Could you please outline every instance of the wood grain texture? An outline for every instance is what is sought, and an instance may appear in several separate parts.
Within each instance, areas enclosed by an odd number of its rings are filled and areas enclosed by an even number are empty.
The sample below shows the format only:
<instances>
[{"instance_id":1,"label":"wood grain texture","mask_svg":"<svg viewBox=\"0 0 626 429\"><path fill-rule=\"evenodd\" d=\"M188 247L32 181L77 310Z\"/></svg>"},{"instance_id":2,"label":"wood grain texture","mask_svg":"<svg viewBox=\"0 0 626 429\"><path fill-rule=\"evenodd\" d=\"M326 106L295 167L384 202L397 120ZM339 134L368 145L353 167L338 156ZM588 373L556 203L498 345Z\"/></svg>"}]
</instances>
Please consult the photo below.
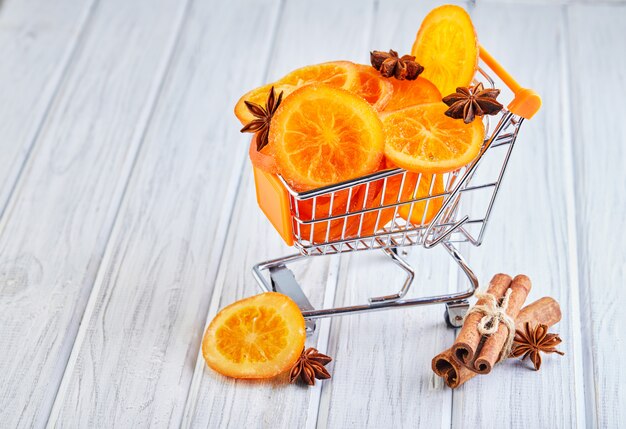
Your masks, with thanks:
<instances>
[{"instance_id":1,"label":"wood grain texture","mask_svg":"<svg viewBox=\"0 0 626 429\"><path fill-rule=\"evenodd\" d=\"M623 119L626 115L626 106L618 94L626 94L626 82L624 78L625 60L621 53L626 51L626 6L608 6L600 7L576 6L569 10L567 33L572 113L572 128L574 164L574 187L576 195L576 213L579 263L578 270L581 286L581 324L583 328L585 368L588 372L585 386L588 396L588 423L597 427L626 427L625 393L626 373L621 359L626 353L624 338L626 319L622 306L626 299L626 291L623 286L626 275L626 251L624 246L626 225L626 199L624 192L626 181L624 173L626 130Z\"/></svg>"},{"instance_id":2,"label":"wood grain texture","mask_svg":"<svg viewBox=\"0 0 626 429\"><path fill-rule=\"evenodd\" d=\"M316 421L320 384L313 388L287 384L285 378L266 382L237 381L220 376L207 368L203 360L199 358L185 414L184 427L314 427ZM268 81L277 78L299 66L331 60L361 58L369 52L367 43L374 5L370 2L353 1L338 3L330 1L316 2L297 0L286 2L281 15L275 48L271 57ZM249 270L255 263L295 252L285 246L257 206L249 163L246 163L243 183L238 196L208 318L212 319L218 309L236 300L260 292ZM333 290L336 279L335 258L318 257L292 266L314 306L323 306L325 288ZM307 345L316 346L316 338L309 338Z\"/></svg>"},{"instance_id":3,"label":"wood grain texture","mask_svg":"<svg viewBox=\"0 0 626 429\"><path fill-rule=\"evenodd\" d=\"M332 320L328 352L335 360L331 381L323 385L317 424L321 427L450 427L451 393L430 370L430 359L453 341L455 331L447 329L443 318L444 306L436 306L384 311L360 315L347 316ZM363 252L349 257L342 267L335 305L365 304L368 298L397 291L404 280L404 273L383 255L375 252ZM450 257L440 249L427 252L422 249L414 249L407 258L416 271L416 280L408 297L424 296L448 293L450 279L456 279L455 273L450 270Z\"/></svg>"},{"instance_id":4,"label":"wood grain texture","mask_svg":"<svg viewBox=\"0 0 626 429\"><path fill-rule=\"evenodd\" d=\"M68 0L53 2L45 0L8 0L0 4L0 51L2 55L0 66L0 145L0 213L1 214L20 174L58 87L62 76L74 52L78 40L92 9L92 1Z\"/></svg>"},{"instance_id":5,"label":"wood grain texture","mask_svg":"<svg viewBox=\"0 0 626 429\"><path fill-rule=\"evenodd\" d=\"M534 284L529 301L548 294L560 301L564 320L554 328L563 338L564 357L547 356L538 374L513 360L451 392L430 371L430 358L451 344L454 333L444 327L442 305L323 320L318 334L306 342L333 356L332 379L311 388L286 383L285 377L267 382L234 381L208 370L199 352L203 327L224 305L259 292L250 272L253 263L291 253L257 207L247 151L250 136L242 136L231 109L241 93L306 64L341 59L367 62L369 49L394 49L407 53L423 15L437 3L408 0L333 1L281 0L136 0L84 1L0 0L0 389L0 427L377 427L626 427L624 373L618 358L626 353L622 336L626 318L619 306L626 298L622 285L625 274L623 173L625 129L620 95L626 92L623 53L626 49L626 0L479 0L468 4L481 41L519 81L542 94L544 105L536 117L524 123L482 246L462 249L483 284L498 271L529 274ZM377 251L339 257L313 258L292 267L315 307L366 302L368 297L396 291L405 275ZM452 291L467 286L444 251L413 248L408 258L418 273L411 296Z\"/></svg>"},{"instance_id":6,"label":"wood grain texture","mask_svg":"<svg viewBox=\"0 0 626 429\"><path fill-rule=\"evenodd\" d=\"M613 5L617 5L621 3L626 3L626 0L548 0L550 1L544 0L475 0L475 4L480 4L484 6L491 4L498 3L518 4L535 5L559 5L566 6L589 5L598 6Z\"/></svg>"},{"instance_id":7,"label":"wood grain texture","mask_svg":"<svg viewBox=\"0 0 626 429\"><path fill-rule=\"evenodd\" d=\"M237 188L247 151L248 137L239 134L240 125L232 113L232 107L240 94L262 81L280 2L238 0L234 2L196 1L191 4L171 70L155 110L112 235L56 404L53 422L62 427L88 427L95 421L99 427L177 427L180 423L194 367ZM226 67L216 67L215 58L225 58L242 51L251 53L229 60ZM240 27L238 36L229 43L218 43L228 40L233 27Z\"/></svg>"},{"instance_id":8,"label":"wood grain texture","mask_svg":"<svg viewBox=\"0 0 626 429\"><path fill-rule=\"evenodd\" d=\"M447 329L443 319L444 307L440 305L379 312L334 319L331 326L328 354L335 358L332 381L323 384L318 419L318 427L450 427L451 393L430 370L430 359L451 344L455 331ZM396 292L404 282L405 273L380 252L362 252L349 255L342 263L335 305L350 305L366 303L368 298ZM385 50L392 48L403 54L409 52L422 19L438 3L434 2L395 1L381 3L376 10L370 49ZM444 294L456 286L457 274L447 253L441 247L432 251L417 248L411 250L408 259L416 271L416 278L408 297ZM364 55L356 59L367 64L369 59Z\"/></svg>"},{"instance_id":9,"label":"wood grain texture","mask_svg":"<svg viewBox=\"0 0 626 429\"><path fill-rule=\"evenodd\" d=\"M582 364L579 349L581 340L578 325L578 287L575 274L576 260L570 249L570 241L574 240L571 214L571 172L568 168L569 150L568 116L562 39L565 35L563 8L538 5L495 5L483 6L479 4L472 13L481 43L523 84L536 90L544 100L544 106L533 119L523 124L482 246L470 252L469 262L484 284L497 272L528 275L534 284L528 301L548 295L560 301L564 317L555 329L565 341L560 348L567 354L563 359L555 355L546 356L540 372L535 373L525 364L510 360L495 369L490 375L476 377L454 392L452 421L454 427L571 427L584 426L585 422Z\"/></svg>"},{"instance_id":10,"label":"wood grain texture","mask_svg":"<svg viewBox=\"0 0 626 429\"><path fill-rule=\"evenodd\" d=\"M144 129L170 56L177 16L182 13L182 5L176 0L157 1L110 1L97 5L88 28L42 129L35 150L26 166L24 175L0 225L0 286L0 345L0 371L2 375L0 421L8 427L43 426L46 422L70 352Z\"/></svg>"}]
</instances>

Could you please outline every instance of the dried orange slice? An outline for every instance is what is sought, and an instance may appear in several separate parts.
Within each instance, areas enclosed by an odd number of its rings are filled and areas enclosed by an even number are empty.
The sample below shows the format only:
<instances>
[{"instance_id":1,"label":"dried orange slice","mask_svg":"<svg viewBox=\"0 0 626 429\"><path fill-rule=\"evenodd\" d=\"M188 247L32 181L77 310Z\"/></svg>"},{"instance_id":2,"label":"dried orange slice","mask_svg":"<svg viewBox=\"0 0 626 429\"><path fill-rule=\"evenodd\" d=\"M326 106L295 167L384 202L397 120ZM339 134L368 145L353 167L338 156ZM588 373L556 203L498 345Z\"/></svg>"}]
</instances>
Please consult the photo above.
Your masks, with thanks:
<instances>
[{"instance_id":1,"label":"dried orange slice","mask_svg":"<svg viewBox=\"0 0 626 429\"><path fill-rule=\"evenodd\" d=\"M433 175L420 175L419 173L405 172L404 182L400 173L387 178L386 183L380 180L379 191L375 198L367 203L367 208L382 208L364 214L361 229L361 237L374 234L379 231L394 218L396 214L407 220L410 214L411 222L417 225L429 223L441 207L443 202L443 197L430 199L428 205L423 201L412 203L410 201L426 197L430 195L438 195L444 192L443 179L439 174L436 178L431 190L431 184L433 180ZM385 169L397 168L394 164L386 160ZM395 206L385 208L381 207L393 205L403 202L407 204L399 205L397 211Z\"/></svg>"},{"instance_id":2,"label":"dried orange slice","mask_svg":"<svg viewBox=\"0 0 626 429\"><path fill-rule=\"evenodd\" d=\"M249 148L249 157L251 161L253 166L260 169L272 174L278 174L278 169L276 163L274 159L271 155L267 154L267 147L265 147L260 151L257 150L256 141L257 136L255 135L252 139Z\"/></svg>"},{"instance_id":3,"label":"dried orange slice","mask_svg":"<svg viewBox=\"0 0 626 429\"><path fill-rule=\"evenodd\" d=\"M357 64L358 78L358 83L356 87L349 90L362 97L378 111L382 111L388 103L394 92L394 87L390 79L382 77L379 72L370 66Z\"/></svg>"},{"instance_id":4,"label":"dried orange slice","mask_svg":"<svg viewBox=\"0 0 626 429\"><path fill-rule=\"evenodd\" d=\"M238 301L224 308L216 315L205 332L202 344L202 353L209 367L226 376L237 378L269 378L289 370L297 360L303 349L305 341L305 321L297 305L288 296L274 292L268 292Z\"/></svg>"},{"instance_id":5,"label":"dried orange slice","mask_svg":"<svg viewBox=\"0 0 626 429\"><path fill-rule=\"evenodd\" d=\"M313 207L313 200L305 200L298 202L299 218L304 221L319 220L333 216L338 216L345 215L353 211L360 205L362 205L362 196L360 188L351 193L347 190L337 191L331 201L331 196L320 196L316 198L315 207ZM302 239L307 240L317 244L334 241L340 239L343 233L346 238L350 235L353 228L349 218L342 217L335 220L323 221L310 224L301 224L299 230L297 225L294 226L294 232L299 233ZM311 228L313 228L313 232L311 235Z\"/></svg>"},{"instance_id":6,"label":"dried orange slice","mask_svg":"<svg viewBox=\"0 0 626 429\"><path fill-rule=\"evenodd\" d=\"M441 101L442 97L438 89L429 80L419 77L415 80L407 80L389 79L393 86L393 93L383 110L386 111L393 111L416 105Z\"/></svg>"},{"instance_id":7,"label":"dried orange slice","mask_svg":"<svg viewBox=\"0 0 626 429\"><path fill-rule=\"evenodd\" d=\"M409 201L424 198L430 195L441 195L444 191L442 174L434 175L423 174L420 179L419 174L408 172L405 181L411 183L406 194L403 191L403 201ZM401 205L398 210L398 213L403 219L408 220L415 225L427 225L434 217L443 205L443 196L422 201Z\"/></svg>"},{"instance_id":8,"label":"dried orange slice","mask_svg":"<svg viewBox=\"0 0 626 429\"><path fill-rule=\"evenodd\" d=\"M268 147L276 162L280 173L287 182L300 191L326 186L361 176L376 170L382 158L384 149L384 139L381 123L375 110L363 99L349 92L324 85L309 85L298 89L285 99L275 113L271 122Z\"/></svg>"},{"instance_id":9,"label":"dried orange slice","mask_svg":"<svg viewBox=\"0 0 626 429\"><path fill-rule=\"evenodd\" d=\"M268 84L254 89L245 94L240 98L235 107L235 114L242 124L246 124L255 118L247 108L244 102L250 101L260 105L265 106L271 87L275 87L276 95L283 91L283 98L298 88L305 85L316 83L323 83L337 88L350 89L356 87L358 83L358 79L355 64L348 61L336 61L307 66L294 70L274 83Z\"/></svg>"},{"instance_id":10,"label":"dried orange slice","mask_svg":"<svg viewBox=\"0 0 626 429\"><path fill-rule=\"evenodd\" d=\"M278 83L271 83L273 84L264 85L254 89L245 94L240 98L235 107L234 112L237 117L244 126L256 118L254 117L245 104L245 101L249 101L257 104L263 107L265 107L271 88L274 87L276 96L282 92L283 92L283 99L297 88L290 85L285 85Z\"/></svg>"},{"instance_id":11,"label":"dried orange slice","mask_svg":"<svg viewBox=\"0 0 626 429\"><path fill-rule=\"evenodd\" d=\"M463 8L453 5L444 5L434 9L425 17L417 34L411 53L416 57L416 61L424 67L424 71L421 76L433 82L443 96L453 93L457 87L468 86L472 81L478 61L478 44L475 30L468 14Z\"/></svg>"},{"instance_id":12,"label":"dried orange slice","mask_svg":"<svg viewBox=\"0 0 626 429\"><path fill-rule=\"evenodd\" d=\"M337 88L349 89L356 85L357 80L355 64L348 61L335 61L302 67L291 72L277 82L282 85L290 85L295 87L299 87L310 84L321 83Z\"/></svg>"},{"instance_id":13,"label":"dried orange slice","mask_svg":"<svg viewBox=\"0 0 626 429\"><path fill-rule=\"evenodd\" d=\"M468 124L448 117L443 114L447 109L446 105L440 102L420 105L381 115L385 137L385 156L395 164L409 171L427 173L443 173L457 169L473 160L478 154L483 143L484 135L484 128L481 120L476 120Z\"/></svg>"}]
</instances>

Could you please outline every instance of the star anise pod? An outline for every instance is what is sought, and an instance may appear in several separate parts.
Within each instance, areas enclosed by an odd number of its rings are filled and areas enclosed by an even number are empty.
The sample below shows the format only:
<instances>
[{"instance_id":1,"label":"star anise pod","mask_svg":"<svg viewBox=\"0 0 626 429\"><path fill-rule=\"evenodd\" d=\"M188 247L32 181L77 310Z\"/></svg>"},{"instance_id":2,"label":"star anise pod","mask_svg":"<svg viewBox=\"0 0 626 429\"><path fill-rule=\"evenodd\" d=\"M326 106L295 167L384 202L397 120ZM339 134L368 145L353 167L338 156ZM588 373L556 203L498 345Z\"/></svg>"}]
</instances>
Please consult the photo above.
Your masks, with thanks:
<instances>
[{"instance_id":1,"label":"star anise pod","mask_svg":"<svg viewBox=\"0 0 626 429\"><path fill-rule=\"evenodd\" d=\"M273 115L281 103L283 95L282 90L276 99L274 88L272 85L265 108L256 103L248 101L243 101L248 109L256 118L244 126L239 132L246 132L255 133L257 138L256 144L257 148L257 151L261 151L268 143L269 129L271 120Z\"/></svg>"},{"instance_id":2,"label":"star anise pod","mask_svg":"<svg viewBox=\"0 0 626 429\"><path fill-rule=\"evenodd\" d=\"M372 65L376 70L380 71L382 76L387 77L394 77L400 80L414 80L422 73L424 69L419 63L415 62L415 57L410 55L404 55L400 58L395 50L390 50L389 52L377 51L372 51L370 54L370 60Z\"/></svg>"},{"instance_id":3,"label":"star anise pod","mask_svg":"<svg viewBox=\"0 0 626 429\"><path fill-rule=\"evenodd\" d=\"M295 363L290 372L290 382L293 383L299 378L308 385L313 386L315 383L315 379L327 379L332 377L324 366L333 360L328 356L320 353L314 348L303 349L303 350L297 362Z\"/></svg>"},{"instance_id":4,"label":"star anise pod","mask_svg":"<svg viewBox=\"0 0 626 429\"><path fill-rule=\"evenodd\" d=\"M533 328L527 321L524 331L520 330L516 330L514 341L513 349L511 353L512 358L522 356L522 361L528 357L533 363L535 370L539 370L542 362L541 353L556 353L563 356L565 354L555 348L562 342L558 334L548 333L548 327L544 324L540 324Z\"/></svg>"},{"instance_id":5,"label":"star anise pod","mask_svg":"<svg viewBox=\"0 0 626 429\"><path fill-rule=\"evenodd\" d=\"M483 83L476 84L478 85L467 87L458 87L456 92L445 97L441 100L450 108L444 113L448 116L455 119L463 119L466 124L472 122L476 116L490 115L494 115L501 111L503 107L496 99L500 93L500 89L484 89Z\"/></svg>"}]
</instances>

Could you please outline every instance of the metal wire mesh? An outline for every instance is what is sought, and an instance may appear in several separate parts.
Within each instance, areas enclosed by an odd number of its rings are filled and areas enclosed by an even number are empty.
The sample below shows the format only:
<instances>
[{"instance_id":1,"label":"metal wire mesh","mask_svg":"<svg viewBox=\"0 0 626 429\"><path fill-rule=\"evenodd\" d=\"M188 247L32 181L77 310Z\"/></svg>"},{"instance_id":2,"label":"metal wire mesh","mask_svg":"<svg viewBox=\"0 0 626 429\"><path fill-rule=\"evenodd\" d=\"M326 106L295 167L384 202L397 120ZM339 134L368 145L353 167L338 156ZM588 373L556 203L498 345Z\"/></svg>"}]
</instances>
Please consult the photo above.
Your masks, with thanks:
<instances>
[{"instance_id":1,"label":"metal wire mesh","mask_svg":"<svg viewBox=\"0 0 626 429\"><path fill-rule=\"evenodd\" d=\"M456 243L468 242L478 246L482 241L487 223L522 122L520 118L503 109L498 116L490 118L497 121L497 125L490 131L490 120L485 121L485 140L479 156L469 164L453 172L430 175L410 172L397 168L378 172L345 182L306 192L296 192L283 180L284 186L289 190L291 215L295 245L303 255L322 255L363 250L420 245L431 247L442 242ZM493 87L493 80L480 68L476 81L482 81L485 86Z\"/></svg>"}]
</instances>

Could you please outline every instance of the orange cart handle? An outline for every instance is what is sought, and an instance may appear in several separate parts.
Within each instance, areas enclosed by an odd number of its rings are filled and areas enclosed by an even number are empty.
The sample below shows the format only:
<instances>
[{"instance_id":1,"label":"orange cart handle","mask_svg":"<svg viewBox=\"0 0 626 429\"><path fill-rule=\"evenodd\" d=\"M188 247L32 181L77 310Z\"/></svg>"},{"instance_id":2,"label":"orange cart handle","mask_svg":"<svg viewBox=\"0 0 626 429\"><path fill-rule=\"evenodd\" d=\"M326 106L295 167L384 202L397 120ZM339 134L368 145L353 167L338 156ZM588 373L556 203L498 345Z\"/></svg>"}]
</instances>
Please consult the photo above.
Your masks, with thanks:
<instances>
[{"instance_id":1,"label":"orange cart handle","mask_svg":"<svg viewBox=\"0 0 626 429\"><path fill-rule=\"evenodd\" d=\"M540 108L542 103L539 95L531 89L521 87L519 83L509 74L487 50L481 45L479 51L480 57L484 63L488 65L493 72L514 92L514 98L507 107L510 112L526 119L531 119L537 112Z\"/></svg>"}]
</instances>

